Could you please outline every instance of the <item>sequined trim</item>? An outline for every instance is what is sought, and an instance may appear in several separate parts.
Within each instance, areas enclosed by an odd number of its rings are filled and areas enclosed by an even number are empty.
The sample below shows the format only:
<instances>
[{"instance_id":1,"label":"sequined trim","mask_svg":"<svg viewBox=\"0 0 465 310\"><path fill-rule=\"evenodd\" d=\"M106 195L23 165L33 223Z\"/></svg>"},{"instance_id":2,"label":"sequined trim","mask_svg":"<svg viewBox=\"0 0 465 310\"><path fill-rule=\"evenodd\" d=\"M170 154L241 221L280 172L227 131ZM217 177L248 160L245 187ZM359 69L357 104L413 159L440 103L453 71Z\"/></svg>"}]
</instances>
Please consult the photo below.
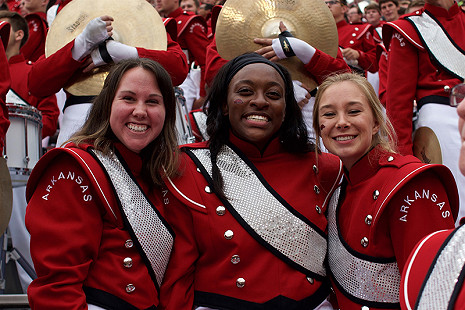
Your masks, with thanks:
<instances>
[{"instance_id":1,"label":"sequined trim","mask_svg":"<svg viewBox=\"0 0 465 310\"><path fill-rule=\"evenodd\" d=\"M201 112L194 112L193 115L194 118L198 129L199 129L199 131L204 140L208 140L209 137L207 133L207 126L206 122L207 118L207 116L203 111Z\"/></svg>"},{"instance_id":2,"label":"sequined trim","mask_svg":"<svg viewBox=\"0 0 465 310\"><path fill-rule=\"evenodd\" d=\"M290 212L264 185L251 168L229 146L224 146L218 155L217 163L224 180L224 192L231 206L252 230L270 246L296 264L317 275L326 276L326 271L324 265L324 260L326 256L327 243L325 237L321 235L309 225ZM194 154L211 176L211 163L209 149L191 149Z\"/></svg>"},{"instance_id":3,"label":"sequined trim","mask_svg":"<svg viewBox=\"0 0 465 310\"><path fill-rule=\"evenodd\" d=\"M105 155L99 151L93 150L93 152L107 172L110 178L121 203L122 209L139 243L151 265L156 278L157 284L160 285L163 279L170 256L174 239L170 232L158 215L154 208L134 181L114 153L109 156Z\"/></svg>"},{"instance_id":4,"label":"sequined trim","mask_svg":"<svg viewBox=\"0 0 465 310\"><path fill-rule=\"evenodd\" d=\"M339 187L334 193L329 203L328 210L328 259L329 267L336 283L347 294L361 301L366 301L372 303L399 303L400 273L396 262L390 263L382 263L374 262L359 258L352 255L340 240L336 220L336 215L340 191Z\"/></svg>"},{"instance_id":5,"label":"sequined trim","mask_svg":"<svg viewBox=\"0 0 465 310\"><path fill-rule=\"evenodd\" d=\"M433 268L423 284L423 289L420 293L417 309L421 310L426 309L450 309L449 304L454 291L454 289L465 265L465 247L463 241L465 237L465 225L463 225L457 229L454 234L443 247L441 252L437 257Z\"/></svg>"},{"instance_id":6,"label":"sequined trim","mask_svg":"<svg viewBox=\"0 0 465 310\"><path fill-rule=\"evenodd\" d=\"M413 16L405 17L414 24L420 36L424 41L429 51L443 67L450 71L454 74L463 79L465 78L465 66L462 65L465 63L465 56L454 44L445 32L440 24L425 11L420 16Z\"/></svg>"}]
</instances>

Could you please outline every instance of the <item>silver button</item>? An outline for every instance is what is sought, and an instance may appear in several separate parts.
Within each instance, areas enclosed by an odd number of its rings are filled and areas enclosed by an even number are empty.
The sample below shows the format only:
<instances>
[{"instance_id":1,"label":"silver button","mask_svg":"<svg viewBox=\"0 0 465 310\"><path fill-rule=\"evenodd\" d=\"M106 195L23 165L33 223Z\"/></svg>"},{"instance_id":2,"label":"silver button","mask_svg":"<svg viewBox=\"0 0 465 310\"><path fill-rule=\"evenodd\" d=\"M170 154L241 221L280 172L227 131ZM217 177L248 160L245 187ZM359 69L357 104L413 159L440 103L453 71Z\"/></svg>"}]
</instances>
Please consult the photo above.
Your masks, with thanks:
<instances>
[{"instance_id":1,"label":"silver button","mask_svg":"<svg viewBox=\"0 0 465 310\"><path fill-rule=\"evenodd\" d=\"M313 170L315 174L318 174L318 167L315 165L313 165Z\"/></svg>"},{"instance_id":2,"label":"silver button","mask_svg":"<svg viewBox=\"0 0 465 310\"><path fill-rule=\"evenodd\" d=\"M354 28L356 32L357 31L360 29L357 27Z\"/></svg>"},{"instance_id":3,"label":"silver button","mask_svg":"<svg viewBox=\"0 0 465 310\"><path fill-rule=\"evenodd\" d=\"M316 194L319 194L320 192L320 190L317 185L314 185L314 190Z\"/></svg>"},{"instance_id":4,"label":"silver button","mask_svg":"<svg viewBox=\"0 0 465 310\"><path fill-rule=\"evenodd\" d=\"M201 173L201 172L200 168L196 168L196 171L200 173Z\"/></svg>"},{"instance_id":5,"label":"silver button","mask_svg":"<svg viewBox=\"0 0 465 310\"><path fill-rule=\"evenodd\" d=\"M376 200L377 200L380 194L379 190L375 190L373 193L373 199Z\"/></svg>"},{"instance_id":6,"label":"silver button","mask_svg":"<svg viewBox=\"0 0 465 310\"><path fill-rule=\"evenodd\" d=\"M129 239L125 241L125 247L128 248L132 248L133 246L134 245L132 240L130 239Z\"/></svg>"},{"instance_id":7,"label":"silver button","mask_svg":"<svg viewBox=\"0 0 465 310\"><path fill-rule=\"evenodd\" d=\"M178 24L181 24L182 22L183 21L178 21Z\"/></svg>"},{"instance_id":8,"label":"silver button","mask_svg":"<svg viewBox=\"0 0 465 310\"><path fill-rule=\"evenodd\" d=\"M310 284L314 284L314 279L310 277L305 278L307 279L307 280Z\"/></svg>"},{"instance_id":9,"label":"silver button","mask_svg":"<svg viewBox=\"0 0 465 310\"><path fill-rule=\"evenodd\" d=\"M370 310L370 308L366 306L362 306L361 309L362 310Z\"/></svg>"},{"instance_id":10,"label":"silver button","mask_svg":"<svg viewBox=\"0 0 465 310\"><path fill-rule=\"evenodd\" d=\"M393 156L389 156L387 160L389 162L393 161L394 159L394 157Z\"/></svg>"},{"instance_id":11,"label":"silver button","mask_svg":"<svg viewBox=\"0 0 465 310\"><path fill-rule=\"evenodd\" d=\"M356 33L352 33L352 36L355 37L356 35Z\"/></svg>"},{"instance_id":12,"label":"silver button","mask_svg":"<svg viewBox=\"0 0 465 310\"><path fill-rule=\"evenodd\" d=\"M236 286L239 288L243 288L245 285L245 279L243 278L238 278L236 281Z\"/></svg>"},{"instance_id":13,"label":"silver button","mask_svg":"<svg viewBox=\"0 0 465 310\"><path fill-rule=\"evenodd\" d=\"M446 85L445 87L444 85L444 91L448 93L449 91L450 93L450 86Z\"/></svg>"},{"instance_id":14,"label":"silver button","mask_svg":"<svg viewBox=\"0 0 465 310\"><path fill-rule=\"evenodd\" d=\"M212 191L210 187L208 186L205 187L205 192L210 193L212 193Z\"/></svg>"},{"instance_id":15,"label":"silver button","mask_svg":"<svg viewBox=\"0 0 465 310\"><path fill-rule=\"evenodd\" d=\"M369 242L368 238L367 237L363 237L361 240L361 244L363 247L367 247Z\"/></svg>"},{"instance_id":16,"label":"silver button","mask_svg":"<svg viewBox=\"0 0 465 310\"><path fill-rule=\"evenodd\" d=\"M233 238L234 234L232 230L227 230L224 234L225 239L229 240Z\"/></svg>"},{"instance_id":17,"label":"silver button","mask_svg":"<svg viewBox=\"0 0 465 310\"><path fill-rule=\"evenodd\" d=\"M136 287L132 284L128 284L125 289L127 293L131 293L134 292L135 288Z\"/></svg>"},{"instance_id":18,"label":"silver button","mask_svg":"<svg viewBox=\"0 0 465 310\"><path fill-rule=\"evenodd\" d=\"M317 205L315 208L317 213L320 214L321 214L322 211L320 207Z\"/></svg>"},{"instance_id":19,"label":"silver button","mask_svg":"<svg viewBox=\"0 0 465 310\"><path fill-rule=\"evenodd\" d=\"M233 255L231 258L231 263L234 264L238 264L240 261L240 256L238 255Z\"/></svg>"},{"instance_id":20,"label":"silver button","mask_svg":"<svg viewBox=\"0 0 465 310\"><path fill-rule=\"evenodd\" d=\"M218 206L216 209L216 214L220 216L224 215L226 212L226 210L224 206Z\"/></svg>"},{"instance_id":21,"label":"silver button","mask_svg":"<svg viewBox=\"0 0 465 310\"><path fill-rule=\"evenodd\" d=\"M365 219L365 223L368 225L371 225L372 221L373 220L372 215L367 215Z\"/></svg>"},{"instance_id":22,"label":"silver button","mask_svg":"<svg viewBox=\"0 0 465 310\"><path fill-rule=\"evenodd\" d=\"M348 43L353 44L354 44L354 41L352 40Z\"/></svg>"},{"instance_id":23,"label":"silver button","mask_svg":"<svg viewBox=\"0 0 465 310\"><path fill-rule=\"evenodd\" d=\"M124 267L129 268L131 268L133 266L133 262L132 258L128 257L126 257L125 259L124 257L123 263Z\"/></svg>"}]
</instances>

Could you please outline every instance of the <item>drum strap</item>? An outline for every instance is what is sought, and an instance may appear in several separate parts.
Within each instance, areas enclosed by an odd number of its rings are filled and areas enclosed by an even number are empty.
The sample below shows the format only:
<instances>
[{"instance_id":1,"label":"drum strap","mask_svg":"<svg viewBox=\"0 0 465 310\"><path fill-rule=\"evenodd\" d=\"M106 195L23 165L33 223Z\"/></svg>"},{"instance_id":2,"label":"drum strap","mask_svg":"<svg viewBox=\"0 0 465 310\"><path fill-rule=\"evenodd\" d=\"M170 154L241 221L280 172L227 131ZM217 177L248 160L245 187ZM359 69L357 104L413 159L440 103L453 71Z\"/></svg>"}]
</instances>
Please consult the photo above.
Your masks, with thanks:
<instances>
[{"instance_id":1,"label":"drum strap","mask_svg":"<svg viewBox=\"0 0 465 310\"><path fill-rule=\"evenodd\" d=\"M465 239L465 225L462 225L453 231L444 243L435 258L422 285L415 308L419 310L428 309L453 309L457 298L465 278L465 248L463 240Z\"/></svg>"},{"instance_id":2,"label":"drum strap","mask_svg":"<svg viewBox=\"0 0 465 310\"><path fill-rule=\"evenodd\" d=\"M147 266L157 288L159 288L164 276L170 256L174 239L174 233L164 219L150 202L139 186L134 180L134 175L121 163L119 156L113 152L109 155L105 155L101 152L96 150L90 150L95 156L97 160L107 173L110 179L115 192L119 201L120 207L126 223L137 247Z\"/></svg>"},{"instance_id":3,"label":"drum strap","mask_svg":"<svg viewBox=\"0 0 465 310\"><path fill-rule=\"evenodd\" d=\"M460 48L445 31L441 23L429 12L426 9L421 15L415 16L409 16L405 18L413 25L427 50L430 56L437 61L440 66L449 73L463 81L465 77L465 66L463 65L465 62L465 51Z\"/></svg>"},{"instance_id":4,"label":"drum strap","mask_svg":"<svg viewBox=\"0 0 465 310\"><path fill-rule=\"evenodd\" d=\"M245 155L232 145L224 145L218 155L217 162L224 181L224 192L227 200L222 201L234 217L249 234L272 253L292 267L308 276L321 281L325 279L326 273L324 262L326 255L327 244L325 234L316 226L286 202L265 180L252 163L245 159ZM212 167L209 149L186 149L186 152L197 164L210 184L212 184L211 174Z\"/></svg>"}]
</instances>

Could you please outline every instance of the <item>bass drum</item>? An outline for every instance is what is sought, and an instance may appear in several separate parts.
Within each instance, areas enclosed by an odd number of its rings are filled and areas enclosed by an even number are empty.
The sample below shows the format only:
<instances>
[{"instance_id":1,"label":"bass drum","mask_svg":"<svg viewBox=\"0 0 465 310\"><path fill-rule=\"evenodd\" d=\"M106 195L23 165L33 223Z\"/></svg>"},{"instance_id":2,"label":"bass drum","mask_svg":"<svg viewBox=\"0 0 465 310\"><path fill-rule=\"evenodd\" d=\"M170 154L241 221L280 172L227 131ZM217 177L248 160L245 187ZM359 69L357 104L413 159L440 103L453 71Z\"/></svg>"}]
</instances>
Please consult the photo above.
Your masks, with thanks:
<instances>
[{"instance_id":1,"label":"bass drum","mask_svg":"<svg viewBox=\"0 0 465 310\"><path fill-rule=\"evenodd\" d=\"M10 125L6 135L5 144L3 152L5 158L9 169L13 187L26 185L29 176L33 168L40 158L42 154L41 136L42 126L42 116L40 111L34 107L29 105L12 103L7 103L9 114Z\"/></svg>"},{"instance_id":2,"label":"bass drum","mask_svg":"<svg viewBox=\"0 0 465 310\"><path fill-rule=\"evenodd\" d=\"M175 94L176 100L176 125L178 141L179 145L192 143L195 142L195 136L193 135L192 126L191 126L187 107L186 102L182 88L178 87L174 87Z\"/></svg>"}]
</instances>

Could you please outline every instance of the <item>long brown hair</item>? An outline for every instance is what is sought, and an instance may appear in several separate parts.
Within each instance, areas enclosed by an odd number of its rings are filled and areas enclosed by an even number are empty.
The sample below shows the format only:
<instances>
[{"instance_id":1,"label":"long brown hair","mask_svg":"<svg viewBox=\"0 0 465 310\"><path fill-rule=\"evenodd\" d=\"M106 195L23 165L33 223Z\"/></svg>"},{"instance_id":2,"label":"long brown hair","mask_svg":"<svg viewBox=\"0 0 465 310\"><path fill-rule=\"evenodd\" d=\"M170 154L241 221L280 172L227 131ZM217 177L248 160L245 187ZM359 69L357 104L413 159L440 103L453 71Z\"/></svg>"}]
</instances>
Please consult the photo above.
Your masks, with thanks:
<instances>
[{"instance_id":1,"label":"long brown hair","mask_svg":"<svg viewBox=\"0 0 465 310\"><path fill-rule=\"evenodd\" d=\"M153 181L154 185L163 185L163 169L166 176L173 176L177 173L178 165L178 152L175 123L176 111L176 104L173 86L170 76L164 68L158 63L152 60L143 58L125 60L112 67L104 83L103 88L100 93L94 100L86 121L82 128L73 135L67 142L72 142L78 145L84 143L91 143L95 149L107 154L114 149L113 143L119 141L111 130L110 121L111 107L121 80L124 74L129 70L133 68L139 67L151 72L154 76L162 93L164 103L166 112L164 125L162 130L158 137L144 148L140 153L143 163L142 175L149 180Z\"/></svg>"}]
</instances>

